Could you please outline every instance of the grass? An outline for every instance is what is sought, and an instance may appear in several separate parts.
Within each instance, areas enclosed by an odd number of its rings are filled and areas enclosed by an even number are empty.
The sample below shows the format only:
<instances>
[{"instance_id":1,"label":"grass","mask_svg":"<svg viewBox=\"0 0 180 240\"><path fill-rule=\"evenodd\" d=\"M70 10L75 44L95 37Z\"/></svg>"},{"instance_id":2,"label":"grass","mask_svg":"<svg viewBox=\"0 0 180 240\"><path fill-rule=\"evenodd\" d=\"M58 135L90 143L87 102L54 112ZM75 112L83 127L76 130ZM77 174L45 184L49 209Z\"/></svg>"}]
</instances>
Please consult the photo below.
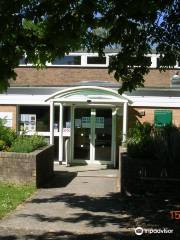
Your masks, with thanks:
<instances>
[{"instance_id":1,"label":"grass","mask_svg":"<svg viewBox=\"0 0 180 240\"><path fill-rule=\"evenodd\" d=\"M35 190L35 186L31 185L16 185L0 183L0 218L4 217L6 214L13 210L21 203L31 196L31 195Z\"/></svg>"}]
</instances>

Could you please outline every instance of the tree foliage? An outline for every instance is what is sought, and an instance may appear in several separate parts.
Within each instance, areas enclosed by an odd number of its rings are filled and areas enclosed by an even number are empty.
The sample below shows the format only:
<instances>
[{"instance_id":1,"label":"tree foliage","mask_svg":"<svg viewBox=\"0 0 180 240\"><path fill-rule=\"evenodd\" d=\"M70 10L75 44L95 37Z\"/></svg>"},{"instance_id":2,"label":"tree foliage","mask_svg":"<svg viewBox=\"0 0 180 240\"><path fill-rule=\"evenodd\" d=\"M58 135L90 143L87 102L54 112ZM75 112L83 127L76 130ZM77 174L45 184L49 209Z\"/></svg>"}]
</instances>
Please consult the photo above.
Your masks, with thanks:
<instances>
[{"instance_id":1,"label":"tree foliage","mask_svg":"<svg viewBox=\"0 0 180 240\"><path fill-rule=\"evenodd\" d=\"M61 57L70 52L82 49L86 49L90 51L98 51L102 56L106 47L113 48L118 46L119 50L118 55L112 58L108 71L114 73L115 78L122 81L122 86L120 91L131 90L143 85L144 79L144 75L149 72L150 60L144 56L151 52L152 47L156 49L156 52L160 54L160 59L161 69L172 66L180 57L180 0L128 0L124 1L118 0L14 0L8 1L4 0L0 0L0 86L1 90L5 90L8 85L8 80L11 78L15 79L16 75L14 69L18 66L20 58L25 54L28 60L38 67L43 67L47 61L51 61L57 56Z\"/></svg>"}]
</instances>

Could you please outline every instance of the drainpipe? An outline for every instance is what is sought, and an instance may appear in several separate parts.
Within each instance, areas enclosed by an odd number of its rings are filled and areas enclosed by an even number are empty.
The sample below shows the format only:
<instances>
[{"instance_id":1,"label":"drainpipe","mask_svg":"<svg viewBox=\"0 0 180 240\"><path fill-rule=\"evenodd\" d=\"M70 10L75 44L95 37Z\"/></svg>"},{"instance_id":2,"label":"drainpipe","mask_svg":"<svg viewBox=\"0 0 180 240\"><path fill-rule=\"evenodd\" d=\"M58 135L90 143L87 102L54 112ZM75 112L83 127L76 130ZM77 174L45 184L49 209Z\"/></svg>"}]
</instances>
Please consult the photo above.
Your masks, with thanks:
<instances>
[{"instance_id":1,"label":"drainpipe","mask_svg":"<svg viewBox=\"0 0 180 240\"><path fill-rule=\"evenodd\" d=\"M63 105L64 104L60 103L59 112L59 162L63 163L62 162L63 160Z\"/></svg>"},{"instance_id":2,"label":"drainpipe","mask_svg":"<svg viewBox=\"0 0 180 240\"><path fill-rule=\"evenodd\" d=\"M54 144L54 103L52 100L50 103L50 144Z\"/></svg>"},{"instance_id":3,"label":"drainpipe","mask_svg":"<svg viewBox=\"0 0 180 240\"><path fill-rule=\"evenodd\" d=\"M124 102L123 109L123 135L122 144L125 144L127 135L127 127L128 113L128 102Z\"/></svg>"}]
</instances>

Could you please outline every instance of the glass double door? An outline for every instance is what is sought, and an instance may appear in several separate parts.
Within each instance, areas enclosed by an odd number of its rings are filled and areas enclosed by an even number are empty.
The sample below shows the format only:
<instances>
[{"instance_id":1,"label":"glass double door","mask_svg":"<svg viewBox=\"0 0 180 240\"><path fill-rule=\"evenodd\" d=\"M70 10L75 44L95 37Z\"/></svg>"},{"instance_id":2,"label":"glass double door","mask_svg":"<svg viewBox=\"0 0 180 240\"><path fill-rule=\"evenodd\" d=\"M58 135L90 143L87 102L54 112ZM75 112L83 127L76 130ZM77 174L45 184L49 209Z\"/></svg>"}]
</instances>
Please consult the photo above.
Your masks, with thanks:
<instances>
[{"instance_id":1,"label":"glass double door","mask_svg":"<svg viewBox=\"0 0 180 240\"><path fill-rule=\"evenodd\" d=\"M112 109L94 108L93 109L89 108L75 108L74 117L74 160L83 161L94 163L92 162L100 161L106 163L111 162L112 128Z\"/></svg>"}]
</instances>

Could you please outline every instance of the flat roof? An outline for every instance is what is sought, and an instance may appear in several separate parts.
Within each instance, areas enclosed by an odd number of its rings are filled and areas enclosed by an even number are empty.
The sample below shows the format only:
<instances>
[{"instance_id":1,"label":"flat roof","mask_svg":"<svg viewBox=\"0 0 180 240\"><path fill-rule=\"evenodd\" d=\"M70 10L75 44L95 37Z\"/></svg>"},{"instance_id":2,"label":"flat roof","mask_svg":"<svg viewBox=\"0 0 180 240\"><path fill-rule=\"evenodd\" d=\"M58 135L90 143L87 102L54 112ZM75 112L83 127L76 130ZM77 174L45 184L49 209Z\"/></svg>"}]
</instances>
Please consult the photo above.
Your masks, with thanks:
<instances>
[{"instance_id":1,"label":"flat roof","mask_svg":"<svg viewBox=\"0 0 180 240\"><path fill-rule=\"evenodd\" d=\"M144 96L163 97L180 97L180 89L173 89L170 88L166 89L138 89L134 91L130 92L126 92L124 93L128 96L135 96L139 97L138 96L142 97Z\"/></svg>"}]
</instances>

